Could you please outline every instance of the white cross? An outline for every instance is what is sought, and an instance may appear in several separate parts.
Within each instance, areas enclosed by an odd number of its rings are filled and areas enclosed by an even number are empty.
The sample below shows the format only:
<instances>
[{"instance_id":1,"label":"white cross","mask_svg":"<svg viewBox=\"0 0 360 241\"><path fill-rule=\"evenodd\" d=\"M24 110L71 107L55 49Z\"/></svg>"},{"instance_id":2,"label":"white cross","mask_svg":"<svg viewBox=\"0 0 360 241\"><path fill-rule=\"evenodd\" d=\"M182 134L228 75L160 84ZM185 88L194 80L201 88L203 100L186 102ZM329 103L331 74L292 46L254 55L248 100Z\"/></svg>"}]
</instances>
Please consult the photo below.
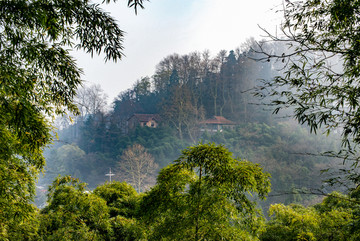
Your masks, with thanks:
<instances>
[{"instance_id":1,"label":"white cross","mask_svg":"<svg viewBox=\"0 0 360 241\"><path fill-rule=\"evenodd\" d=\"M109 173L108 173L104 175L109 176L109 180L111 184L111 177L115 175L115 173L114 175L111 171L111 167Z\"/></svg>"}]
</instances>

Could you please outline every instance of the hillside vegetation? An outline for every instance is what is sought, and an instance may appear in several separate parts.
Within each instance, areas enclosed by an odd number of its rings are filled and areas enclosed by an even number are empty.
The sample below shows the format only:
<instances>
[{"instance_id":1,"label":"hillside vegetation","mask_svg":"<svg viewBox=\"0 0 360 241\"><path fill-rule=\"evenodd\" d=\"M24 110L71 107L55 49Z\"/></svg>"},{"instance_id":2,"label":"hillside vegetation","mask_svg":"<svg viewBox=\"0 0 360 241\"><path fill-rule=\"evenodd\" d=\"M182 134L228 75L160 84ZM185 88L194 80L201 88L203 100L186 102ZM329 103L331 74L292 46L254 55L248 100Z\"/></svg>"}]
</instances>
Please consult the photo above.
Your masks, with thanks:
<instances>
[{"instance_id":1,"label":"hillside vegetation","mask_svg":"<svg viewBox=\"0 0 360 241\"><path fill-rule=\"evenodd\" d=\"M81 115L74 117L74 124L67 124L66 119L62 119L59 141L46 153L47 165L45 177L40 180L45 186L58 175L71 175L89 184L91 189L109 179L104 175L111 169L115 173L114 180L132 182L127 160L123 153L136 145L141 145L154 162L153 168L137 172L138 176L144 175L141 189L145 190L155 184L156 175L160 168L166 166L178 157L183 149L200 142L222 144L237 157L259 164L271 174L272 192L267 202L302 203L310 203L318 196L304 195L300 193L321 188L323 180L329 177L320 174L321 170L326 169L335 164L335 160L317 154L330 150L335 150L338 144L336 135L327 138L323 135L311 135L308 130L288 118L274 118L270 108L264 105L252 95L252 87L261 84L261 78L269 78L276 73L274 63L262 63L252 60L258 55L249 48L255 43L249 41L242 50L230 51L221 51L212 59L207 51L200 53L196 52L181 56L176 54L166 57L159 63L153 76L139 79L130 90L122 92L113 102L113 108L109 111L105 111L106 100L100 86L86 87L78 93L77 101ZM202 131L199 123L215 115L223 116L236 124L233 128L225 128L217 132ZM133 128L129 127L129 118L140 113L145 114L156 114L160 116L159 125L155 128L137 126Z\"/></svg>"}]
</instances>

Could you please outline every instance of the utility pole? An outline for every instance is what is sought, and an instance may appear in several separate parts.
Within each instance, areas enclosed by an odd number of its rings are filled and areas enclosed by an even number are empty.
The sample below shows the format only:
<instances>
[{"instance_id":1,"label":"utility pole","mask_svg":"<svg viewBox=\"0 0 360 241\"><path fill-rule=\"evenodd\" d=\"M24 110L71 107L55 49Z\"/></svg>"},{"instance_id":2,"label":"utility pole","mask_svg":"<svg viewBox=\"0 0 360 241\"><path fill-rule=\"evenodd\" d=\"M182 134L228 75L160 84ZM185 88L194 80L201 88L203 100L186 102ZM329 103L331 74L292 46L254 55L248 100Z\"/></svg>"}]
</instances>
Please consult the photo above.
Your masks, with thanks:
<instances>
[{"instance_id":1,"label":"utility pole","mask_svg":"<svg viewBox=\"0 0 360 241\"><path fill-rule=\"evenodd\" d=\"M114 175L111 171L111 167L109 173L105 174L105 176L109 176L109 178L110 184L112 182L111 177L115 175L115 173Z\"/></svg>"}]
</instances>

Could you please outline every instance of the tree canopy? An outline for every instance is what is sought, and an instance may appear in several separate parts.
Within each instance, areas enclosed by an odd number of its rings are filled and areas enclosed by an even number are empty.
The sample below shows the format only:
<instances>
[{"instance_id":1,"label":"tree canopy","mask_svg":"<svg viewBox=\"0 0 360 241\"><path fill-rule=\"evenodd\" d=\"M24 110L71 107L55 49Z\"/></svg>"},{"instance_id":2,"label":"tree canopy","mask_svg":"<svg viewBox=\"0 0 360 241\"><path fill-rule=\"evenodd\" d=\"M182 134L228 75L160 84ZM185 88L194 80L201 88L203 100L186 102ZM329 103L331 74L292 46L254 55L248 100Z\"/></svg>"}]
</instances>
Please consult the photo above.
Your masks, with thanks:
<instances>
[{"instance_id":1,"label":"tree canopy","mask_svg":"<svg viewBox=\"0 0 360 241\"><path fill-rule=\"evenodd\" d=\"M297 204L293 204L286 206L282 204L275 204L270 206L269 213L271 217L266 226L266 230L261 234L260 239L264 241L279 240L284 240L288 241L293 240L359 240L358 227L359 220L357 215L359 208L359 203L355 200L346 195L335 192L333 192L323 199L323 201L313 206L307 207Z\"/></svg>"},{"instance_id":2,"label":"tree canopy","mask_svg":"<svg viewBox=\"0 0 360 241\"><path fill-rule=\"evenodd\" d=\"M262 220L256 207L255 201L249 198L248 193L253 193L263 200L270 190L269 174L263 173L260 167L245 160L232 159L232 155L225 147L212 144L200 144L184 150L180 158L173 164L161 170L158 177L156 186L148 192L141 203L142 217L151 227L150 240L160 240L164 239L177 240L256 240L257 232L261 226Z\"/></svg>"},{"instance_id":3,"label":"tree canopy","mask_svg":"<svg viewBox=\"0 0 360 241\"><path fill-rule=\"evenodd\" d=\"M34 231L30 229L26 236L40 238L44 240L72 240L76 239L85 240L215 240L258 240L260 232L264 227L264 220L256 201L260 199L264 199L270 190L269 174L263 172L260 166L244 160L237 160L232 157L232 153L222 146L213 144L199 144L184 150L182 155L170 165L162 169L158 177L156 185L148 191L139 195L134 188L124 182L108 182L96 188L91 192L86 190L86 184L82 183L77 179L68 176L56 178L48 191L48 204L37 216L37 224Z\"/></svg>"},{"instance_id":4,"label":"tree canopy","mask_svg":"<svg viewBox=\"0 0 360 241\"><path fill-rule=\"evenodd\" d=\"M48 206L41 210L39 234L43 240L104 240L109 239L111 232L111 227L109 217L109 210L105 200L85 190L86 184L79 182L79 180L68 176L56 178L51 187L50 185L48 196Z\"/></svg>"},{"instance_id":5,"label":"tree canopy","mask_svg":"<svg viewBox=\"0 0 360 241\"><path fill-rule=\"evenodd\" d=\"M31 208L29 202L32 198L34 193L34 177L44 167L43 148L51 142L52 136L51 118L56 114L62 114L69 111L77 114L78 111L73 101L77 88L82 82L81 76L82 71L77 65L75 60L70 54L71 49L80 49L92 55L103 53L105 61L111 60L116 61L121 59L123 55L123 32L118 26L115 20L97 4L82 0L69 1L65 0L54 1L50 0L26 0L14 1L6 0L0 2L0 116L0 177L0 211L0 237L7 237L8 230L12 228L10 223L16 224L15 218L22 219ZM143 6L143 0L129 0L127 5L136 9Z\"/></svg>"}]
</instances>

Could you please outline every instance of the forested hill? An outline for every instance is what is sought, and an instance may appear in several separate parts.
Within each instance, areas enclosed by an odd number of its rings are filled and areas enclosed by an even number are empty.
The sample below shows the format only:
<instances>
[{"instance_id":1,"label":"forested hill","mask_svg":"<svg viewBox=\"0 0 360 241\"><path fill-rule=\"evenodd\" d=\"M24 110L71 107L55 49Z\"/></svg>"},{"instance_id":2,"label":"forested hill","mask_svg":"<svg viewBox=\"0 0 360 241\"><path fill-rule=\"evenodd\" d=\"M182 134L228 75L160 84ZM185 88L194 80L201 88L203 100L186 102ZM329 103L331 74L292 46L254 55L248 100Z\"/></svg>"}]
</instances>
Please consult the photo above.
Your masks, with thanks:
<instances>
[{"instance_id":1,"label":"forested hill","mask_svg":"<svg viewBox=\"0 0 360 241\"><path fill-rule=\"evenodd\" d=\"M184 55L173 54L164 58L157 66L153 76L141 78L135 82L132 88L120 93L113 103L110 112L106 107L105 95L99 86L86 87L78 92L77 101L80 112L79 116L73 117L74 123L69 125L66 118L60 119L59 139L46 153L47 166L45 175L39 182L45 186L59 174L69 174L87 183L93 188L109 179L104 175L109 172L110 167L115 174L114 179L131 183L128 172L126 151L139 144L154 163L138 189L145 189L154 184L157 171L179 157L182 149L200 142L213 142L224 145L237 157L261 164L272 176L271 180L273 193L286 193L297 188L318 188L321 184L320 170L326 168L332 162L322 157L307 154L330 150L334 150L336 138L327 139L323 136L310 135L308 130L299 126L290 119L282 118L274 119L270 108L261 104L263 100L253 97L253 88L261 83L261 79L270 78L276 74L276 63L254 61L258 56L250 47L255 44L249 40L245 48L232 51L220 51L215 57L211 57L208 51L191 53ZM221 116L232 122L231 128L224 128L216 132L207 130L200 124L214 116ZM142 127L138 125L131 126L129 120L136 114L152 114L156 126ZM309 201L312 197L289 194L270 199L270 202L279 201L287 203L301 201ZM267 46L275 49L280 46Z\"/></svg>"}]
</instances>

